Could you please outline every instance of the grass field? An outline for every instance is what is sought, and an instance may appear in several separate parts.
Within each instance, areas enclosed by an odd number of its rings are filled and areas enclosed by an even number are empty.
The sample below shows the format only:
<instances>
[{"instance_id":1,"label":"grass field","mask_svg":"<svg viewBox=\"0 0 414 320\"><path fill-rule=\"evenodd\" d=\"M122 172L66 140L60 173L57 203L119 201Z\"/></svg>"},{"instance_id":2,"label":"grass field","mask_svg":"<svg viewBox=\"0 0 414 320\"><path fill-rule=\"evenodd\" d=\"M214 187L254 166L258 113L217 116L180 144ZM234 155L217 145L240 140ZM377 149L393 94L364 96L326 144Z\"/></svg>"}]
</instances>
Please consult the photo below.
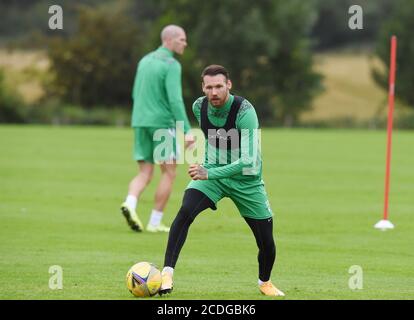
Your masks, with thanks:
<instances>
[{"instance_id":1,"label":"grass field","mask_svg":"<svg viewBox=\"0 0 414 320\"><path fill-rule=\"evenodd\" d=\"M125 196L128 183L136 169L131 157L132 133L129 129L104 128L0 126L0 299L134 299L125 287L124 278L129 267L135 262L149 260L161 266L167 239L165 234L134 233L129 230L118 209ZM396 228L385 233L372 228L382 215L385 149L386 135L381 131L287 130L263 130L264 177L272 206L276 216L277 262L271 279L287 294L286 299L414 299L414 201L414 165L413 132L396 132L394 136L390 205L390 217ZM257 253L253 237L230 200L222 200L217 212L208 211L200 216L192 227L175 271L175 289L172 296L155 299L269 299L260 295L257 289ZM187 166L181 166L173 194L167 208L166 222L170 224L179 206L184 188L189 180L185 173ZM63 267L63 290L49 290L49 268L52 264ZM349 267L360 265L363 271L363 290L352 290L348 287ZM155 186L155 180L140 200L139 213L146 223L152 204L152 196Z\"/></svg>"}]
</instances>

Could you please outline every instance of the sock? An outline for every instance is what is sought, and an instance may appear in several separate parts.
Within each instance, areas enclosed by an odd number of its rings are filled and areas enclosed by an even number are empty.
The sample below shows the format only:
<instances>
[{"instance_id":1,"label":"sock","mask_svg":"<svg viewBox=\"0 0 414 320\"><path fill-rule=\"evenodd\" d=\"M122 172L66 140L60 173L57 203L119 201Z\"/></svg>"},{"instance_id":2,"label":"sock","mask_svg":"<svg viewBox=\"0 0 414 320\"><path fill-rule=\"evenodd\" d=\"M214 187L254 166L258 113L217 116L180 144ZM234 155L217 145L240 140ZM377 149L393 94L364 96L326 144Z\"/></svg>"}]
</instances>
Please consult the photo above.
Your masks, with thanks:
<instances>
[{"instance_id":1,"label":"sock","mask_svg":"<svg viewBox=\"0 0 414 320\"><path fill-rule=\"evenodd\" d=\"M270 280L266 281L261 281L259 278L258 281L258 285L260 286L266 282L267 282Z\"/></svg>"},{"instance_id":2,"label":"sock","mask_svg":"<svg viewBox=\"0 0 414 320\"><path fill-rule=\"evenodd\" d=\"M162 271L162 273L168 272L171 273L172 276L174 272L174 268L170 267L164 267Z\"/></svg>"},{"instance_id":3,"label":"sock","mask_svg":"<svg viewBox=\"0 0 414 320\"><path fill-rule=\"evenodd\" d=\"M158 226L160 225L163 214L163 212L153 209L151 215L150 219L149 224L153 226Z\"/></svg>"},{"instance_id":4,"label":"sock","mask_svg":"<svg viewBox=\"0 0 414 320\"><path fill-rule=\"evenodd\" d=\"M136 197L132 195L128 195L125 202L126 202L126 203L131 209L135 210L137 205L137 197Z\"/></svg>"}]
</instances>

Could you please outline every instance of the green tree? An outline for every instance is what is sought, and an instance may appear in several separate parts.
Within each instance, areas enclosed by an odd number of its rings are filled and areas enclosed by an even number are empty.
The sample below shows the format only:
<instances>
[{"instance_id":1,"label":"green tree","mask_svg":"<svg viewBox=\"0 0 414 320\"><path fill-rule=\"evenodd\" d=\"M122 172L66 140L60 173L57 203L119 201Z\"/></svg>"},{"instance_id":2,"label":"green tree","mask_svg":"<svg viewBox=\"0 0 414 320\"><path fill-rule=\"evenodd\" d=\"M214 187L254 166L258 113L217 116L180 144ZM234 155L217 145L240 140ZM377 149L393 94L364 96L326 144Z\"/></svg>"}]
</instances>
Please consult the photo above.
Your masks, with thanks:
<instances>
[{"instance_id":1,"label":"green tree","mask_svg":"<svg viewBox=\"0 0 414 320\"><path fill-rule=\"evenodd\" d=\"M80 9L78 32L67 38L59 38L51 40L49 50L49 56L51 60L51 69L55 75L52 85L51 91L61 97L65 102L83 105L87 107L97 105L109 106L114 105L130 105L131 97L131 90L138 60L142 51L142 43L139 28L134 21L127 16L119 12L108 13L107 10L99 10L88 8Z\"/></svg>"},{"instance_id":2,"label":"green tree","mask_svg":"<svg viewBox=\"0 0 414 320\"><path fill-rule=\"evenodd\" d=\"M159 20L164 24L174 22L180 24L187 30L191 55L183 57L184 83L189 79L197 82L191 95L193 98L201 95L199 74L207 64L222 64L228 68L234 83L234 92L245 96L253 102L263 122L271 124L280 123L290 125L296 121L300 113L310 107L311 101L320 88L320 76L312 70L312 57L309 47L308 35L315 17L315 6L313 1L284 0L262 1L252 4L251 2L230 0L225 2L216 0L206 1L182 0L174 2L161 2L165 9L163 16Z\"/></svg>"},{"instance_id":3,"label":"green tree","mask_svg":"<svg viewBox=\"0 0 414 320\"><path fill-rule=\"evenodd\" d=\"M0 123L20 123L25 122L25 106L23 100L18 93L14 91L6 85L4 77L4 73L2 69L0 69Z\"/></svg>"},{"instance_id":4,"label":"green tree","mask_svg":"<svg viewBox=\"0 0 414 320\"><path fill-rule=\"evenodd\" d=\"M347 46L364 45L370 45L374 44L381 24L395 5L394 1L386 0L377 0L373 1L359 0L316 0L317 10L317 18L315 24L313 25L311 34L313 41L313 47L319 50L330 49ZM352 5L359 5L363 10L363 29L353 31L349 29L348 22L351 15L348 11Z\"/></svg>"},{"instance_id":5,"label":"green tree","mask_svg":"<svg viewBox=\"0 0 414 320\"><path fill-rule=\"evenodd\" d=\"M414 108L414 38L411 31L414 30L414 2L411 0L395 0L395 9L391 12L390 17L384 24L378 39L376 53L386 67L384 72L377 68L373 70L373 76L377 83L385 89L388 90L388 71L390 59L390 39L392 35L396 35L398 44L397 53L397 73L395 91L396 98L401 100Z\"/></svg>"}]
</instances>

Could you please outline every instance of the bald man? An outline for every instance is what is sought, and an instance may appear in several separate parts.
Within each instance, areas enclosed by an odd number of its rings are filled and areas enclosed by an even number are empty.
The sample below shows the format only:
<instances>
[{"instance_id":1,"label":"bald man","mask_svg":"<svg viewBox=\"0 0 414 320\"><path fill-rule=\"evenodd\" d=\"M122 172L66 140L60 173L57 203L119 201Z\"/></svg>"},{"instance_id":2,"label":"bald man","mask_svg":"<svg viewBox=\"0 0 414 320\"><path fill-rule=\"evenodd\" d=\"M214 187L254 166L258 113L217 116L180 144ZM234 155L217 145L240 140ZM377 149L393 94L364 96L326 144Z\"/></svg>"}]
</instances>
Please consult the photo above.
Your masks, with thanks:
<instances>
[{"instance_id":1,"label":"bald man","mask_svg":"<svg viewBox=\"0 0 414 320\"><path fill-rule=\"evenodd\" d=\"M131 180L126 200L121 206L121 211L131 229L140 232L144 230L143 224L139 218L136 210L140 196L153 177L154 165L159 165L161 172L161 177L155 193L153 209L146 230L150 232L169 232L169 228L161 222L167 202L171 193L176 174L177 145L175 128L178 121L182 123L185 136L186 147L193 143L194 139L190 133L190 126L183 101L181 82L181 64L174 58L174 54L182 55L187 45L186 33L181 27L174 25L168 25L161 31L161 39L162 45L154 51L147 54L139 61L132 94L133 102L133 108L131 125L134 131L134 159L138 165L138 174ZM160 139L160 134L167 133L169 139ZM157 152L162 143L164 144L164 152ZM164 143L169 141L166 149Z\"/></svg>"}]
</instances>

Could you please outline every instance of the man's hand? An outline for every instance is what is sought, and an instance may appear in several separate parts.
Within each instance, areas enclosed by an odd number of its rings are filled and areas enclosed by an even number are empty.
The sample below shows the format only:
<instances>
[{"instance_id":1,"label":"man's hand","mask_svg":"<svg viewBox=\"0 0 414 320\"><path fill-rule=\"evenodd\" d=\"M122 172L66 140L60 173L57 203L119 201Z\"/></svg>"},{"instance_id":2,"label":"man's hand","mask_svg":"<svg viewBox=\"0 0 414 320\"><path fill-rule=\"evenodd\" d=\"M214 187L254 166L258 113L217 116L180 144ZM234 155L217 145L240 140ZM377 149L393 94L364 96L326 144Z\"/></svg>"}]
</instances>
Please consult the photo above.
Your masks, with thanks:
<instances>
[{"instance_id":1,"label":"man's hand","mask_svg":"<svg viewBox=\"0 0 414 320\"><path fill-rule=\"evenodd\" d=\"M208 178L208 173L207 169L200 165L196 164L191 164L193 165L190 165L188 172L190 176L193 180L207 180Z\"/></svg>"},{"instance_id":2,"label":"man's hand","mask_svg":"<svg viewBox=\"0 0 414 320\"><path fill-rule=\"evenodd\" d=\"M184 136L185 144L185 148L189 148L190 150L194 148L195 144L195 139L193 135L191 134L187 134Z\"/></svg>"}]
</instances>

